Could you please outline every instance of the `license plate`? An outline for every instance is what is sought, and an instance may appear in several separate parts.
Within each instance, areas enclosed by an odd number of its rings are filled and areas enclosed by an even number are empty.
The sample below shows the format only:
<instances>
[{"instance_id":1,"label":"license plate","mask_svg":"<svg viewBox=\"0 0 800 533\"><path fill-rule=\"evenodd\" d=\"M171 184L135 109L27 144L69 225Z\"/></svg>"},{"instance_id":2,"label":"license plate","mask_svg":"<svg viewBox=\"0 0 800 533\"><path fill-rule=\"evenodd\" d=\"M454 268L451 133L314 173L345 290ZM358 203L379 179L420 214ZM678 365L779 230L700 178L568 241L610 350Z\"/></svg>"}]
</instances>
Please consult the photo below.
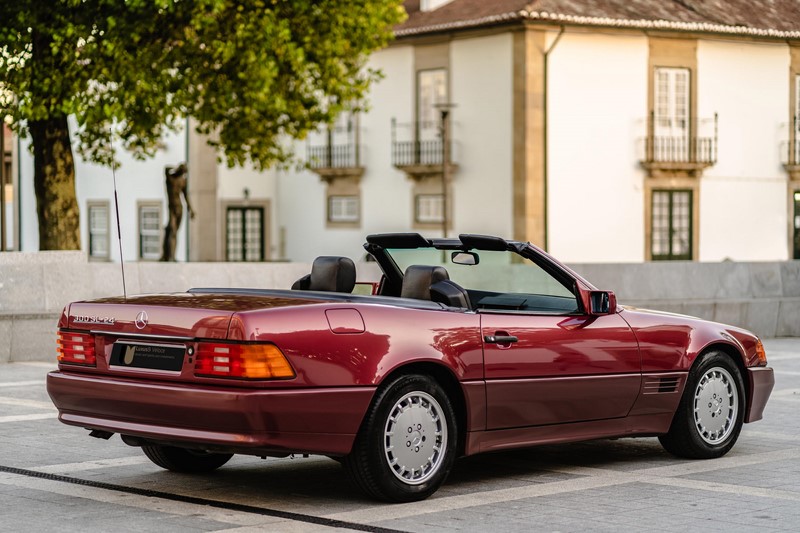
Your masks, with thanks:
<instances>
[{"instance_id":1,"label":"license plate","mask_svg":"<svg viewBox=\"0 0 800 533\"><path fill-rule=\"evenodd\" d=\"M110 362L110 366L141 368L174 371L180 371L183 365L186 348L172 345L148 344L116 342L113 347Z\"/></svg>"}]
</instances>

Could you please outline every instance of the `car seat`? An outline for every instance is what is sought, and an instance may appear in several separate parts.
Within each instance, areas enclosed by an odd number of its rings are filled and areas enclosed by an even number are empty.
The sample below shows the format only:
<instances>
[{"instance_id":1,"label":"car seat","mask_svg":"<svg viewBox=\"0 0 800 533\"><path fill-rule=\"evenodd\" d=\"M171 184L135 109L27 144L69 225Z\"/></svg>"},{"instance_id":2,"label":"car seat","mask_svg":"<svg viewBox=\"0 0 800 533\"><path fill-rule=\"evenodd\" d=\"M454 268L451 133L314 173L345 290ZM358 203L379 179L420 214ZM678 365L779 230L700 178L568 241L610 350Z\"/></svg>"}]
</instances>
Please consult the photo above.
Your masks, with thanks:
<instances>
[{"instance_id":1,"label":"car seat","mask_svg":"<svg viewBox=\"0 0 800 533\"><path fill-rule=\"evenodd\" d=\"M311 273L295 281L291 288L295 290L306 290L351 293L355 285L356 277L356 270L354 262L349 257L321 256L315 259L312 265Z\"/></svg>"}]
</instances>

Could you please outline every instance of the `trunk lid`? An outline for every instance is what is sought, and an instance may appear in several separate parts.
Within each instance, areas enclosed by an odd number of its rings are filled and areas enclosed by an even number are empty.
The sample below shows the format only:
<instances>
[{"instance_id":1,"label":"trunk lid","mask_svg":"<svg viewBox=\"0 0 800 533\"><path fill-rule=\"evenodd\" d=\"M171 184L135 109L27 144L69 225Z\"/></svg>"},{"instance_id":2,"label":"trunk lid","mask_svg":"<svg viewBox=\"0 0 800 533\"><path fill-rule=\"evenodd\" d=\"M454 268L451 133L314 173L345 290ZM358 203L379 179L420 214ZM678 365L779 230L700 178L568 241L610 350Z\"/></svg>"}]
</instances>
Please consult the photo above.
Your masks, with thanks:
<instances>
[{"instance_id":1,"label":"trunk lid","mask_svg":"<svg viewBox=\"0 0 800 533\"><path fill-rule=\"evenodd\" d=\"M244 340L239 328L232 328L232 322L241 325L235 314L249 311L263 311L324 302L288 291L278 294L236 294L215 292L150 295L125 298L118 297L71 303L59 322L59 367L62 372L111 375L117 378L186 382L191 381L231 385L230 377L238 377L243 349L238 341ZM273 381L236 379L236 387L261 387ZM230 374L220 374L224 370Z\"/></svg>"},{"instance_id":2,"label":"trunk lid","mask_svg":"<svg viewBox=\"0 0 800 533\"><path fill-rule=\"evenodd\" d=\"M208 294L179 293L139 296L126 298L118 297L72 303L69 307L66 327L77 330L88 330L122 336L127 334L134 335L160 336L174 338L221 339L227 338L231 318L235 312L309 304L319 302L305 298L230 294Z\"/></svg>"}]
</instances>

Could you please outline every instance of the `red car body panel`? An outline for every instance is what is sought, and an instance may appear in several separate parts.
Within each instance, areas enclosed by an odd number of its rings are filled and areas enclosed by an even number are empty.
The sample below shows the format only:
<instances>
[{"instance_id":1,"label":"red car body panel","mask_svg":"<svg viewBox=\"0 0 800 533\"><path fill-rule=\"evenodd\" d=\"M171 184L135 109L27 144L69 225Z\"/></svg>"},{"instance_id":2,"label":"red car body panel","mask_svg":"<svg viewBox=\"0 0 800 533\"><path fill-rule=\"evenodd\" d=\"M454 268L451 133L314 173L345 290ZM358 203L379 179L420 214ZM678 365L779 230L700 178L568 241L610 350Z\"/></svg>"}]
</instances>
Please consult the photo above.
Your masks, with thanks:
<instances>
[{"instance_id":1,"label":"red car body panel","mask_svg":"<svg viewBox=\"0 0 800 533\"><path fill-rule=\"evenodd\" d=\"M752 367L747 369L747 407L744 422L749 423L762 419L764 409L768 400L775 383L774 374L771 368L761 367Z\"/></svg>"},{"instance_id":2,"label":"red car body panel","mask_svg":"<svg viewBox=\"0 0 800 533\"><path fill-rule=\"evenodd\" d=\"M282 390L251 390L228 387L198 387L190 384L170 383L146 383L139 380L88 376L67 372L53 372L48 375L48 389L59 407L61 421L68 424L187 445L195 442L249 454L305 452L344 456L348 451L374 393L374 387Z\"/></svg>"},{"instance_id":3,"label":"red car body panel","mask_svg":"<svg viewBox=\"0 0 800 533\"><path fill-rule=\"evenodd\" d=\"M622 417L627 415L640 390L640 355L632 331L619 315L571 317L555 316L523 316L491 313L480 316L484 335L514 335L520 340L512 344L486 344L485 360L488 406L487 429L498 429L584 421Z\"/></svg>"},{"instance_id":4,"label":"red car body panel","mask_svg":"<svg viewBox=\"0 0 800 533\"><path fill-rule=\"evenodd\" d=\"M349 453L377 389L395 374L408 371L428 373L451 385L448 390L459 409L464 454L541 444L617 436L658 435L668 431L694 360L705 351L720 350L730 355L741 369L746 391L745 422L760 420L774 382L772 369L759 365L756 336L744 330L678 315L617 307L611 294L609 311L590 313L593 286L542 252L536 251L573 277L580 312L562 315L459 309L401 298L290 291L227 291L105 299L70 304L58 325L63 332L91 332L97 357L95 366L60 363L58 371L48 374L47 389L64 423L154 442L211 450L255 454L316 453L340 457ZM295 372L294 378L251 380L196 375L193 355L201 343L220 340L246 344L273 344L279 348ZM188 354L179 370L166 371L109 364L116 341L156 342L184 349ZM517 342L491 342L491 336L514 336Z\"/></svg>"}]
</instances>

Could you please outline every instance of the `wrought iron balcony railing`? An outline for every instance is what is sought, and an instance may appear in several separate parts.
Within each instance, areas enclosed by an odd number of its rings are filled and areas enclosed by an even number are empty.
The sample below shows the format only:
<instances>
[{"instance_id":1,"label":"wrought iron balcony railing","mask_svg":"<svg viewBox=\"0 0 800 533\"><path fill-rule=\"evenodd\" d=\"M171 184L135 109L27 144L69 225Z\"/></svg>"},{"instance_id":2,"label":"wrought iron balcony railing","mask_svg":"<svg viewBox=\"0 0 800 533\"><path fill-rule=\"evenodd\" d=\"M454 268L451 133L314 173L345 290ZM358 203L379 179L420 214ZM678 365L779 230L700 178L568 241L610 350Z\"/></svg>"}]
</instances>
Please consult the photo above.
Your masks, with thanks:
<instances>
[{"instance_id":1,"label":"wrought iron balcony railing","mask_svg":"<svg viewBox=\"0 0 800 533\"><path fill-rule=\"evenodd\" d=\"M800 116L797 115L792 118L789 140L781 142L780 145L781 163L788 167L795 167L800 166Z\"/></svg>"},{"instance_id":2,"label":"wrought iron balcony railing","mask_svg":"<svg viewBox=\"0 0 800 533\"><path fill-rule=\"evenodd\" d=\"M392 119L392 164L397 167L426 166L433 166L442 165L444 154L444 149L441 137L441 125L434 122L399 123ZM450 143L452 155L452 137ZM452 163L452 158L448 163Z\"/></svg>"},{"instance_id":3,"label":"wrought iron balcony railing","mask_svg":"<svg viewBox=\"0 0 800 533\"><path fill-rule=\"evenodd\" d=\"M657 120L651 112L648 125L648 135L644 140L644 155L643 162L651 165L660 163L664 164L710 166L716 163L717 159L718 139L718 118L716 113L712 119L700 119L694 129L687 123L683 128L686 133L666 135L657 132ZM706 134L699 134L694 132L700 132Z\"/></svg>"},{"instance_id":4,"label":"wrought iron balcony railing","mask_svg":"<svg viewBox=\"0 0 800 533\"><path fill-rule=\"evenodd\" d=\"M360 166L359 155L359 146L352 143L345 144L319 145L308 145L306 160L308 165L312 170L327 169L356 168Z\"/></svg>"},{"instance_id":5,"label":"wrought iron balcony railing","mask_svg":"<svg viewBox=\"0 0 800 533\"><path fill-rule=\"evenodd\" d=\"M434 140L416 141L394 141L392 148L392 165L397 166L428 165L441 165L443 152L442 147L442 142L439 138Z\"/></svg>"}]
</instances>

